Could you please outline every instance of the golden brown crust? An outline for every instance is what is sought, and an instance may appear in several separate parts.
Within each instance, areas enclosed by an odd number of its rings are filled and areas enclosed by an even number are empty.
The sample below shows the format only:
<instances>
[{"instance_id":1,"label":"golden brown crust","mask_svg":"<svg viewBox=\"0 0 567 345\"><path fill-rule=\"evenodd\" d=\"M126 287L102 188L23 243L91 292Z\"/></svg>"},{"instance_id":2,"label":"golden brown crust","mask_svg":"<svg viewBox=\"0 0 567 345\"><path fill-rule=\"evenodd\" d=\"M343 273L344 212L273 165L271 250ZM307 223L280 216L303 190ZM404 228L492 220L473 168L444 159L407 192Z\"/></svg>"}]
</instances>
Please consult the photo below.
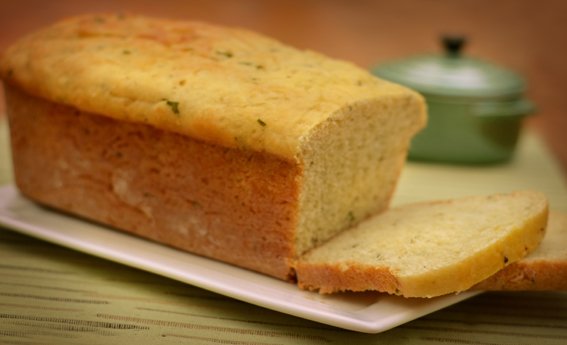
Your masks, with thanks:
<instances>
[{"instance_id":1,"label":"golden brown crust","mask_svg":"<svg viewBox=\"0 0 567 345\"><path fill-rule=\"evenodd\" d=\"M478 284L472 289L476 290L505 291L540 291L567 290L567 261L555 262L547 260L538 260L529 262L521 261L513 263L489 278Z\"/></svg>"},{"instance_id":2,"label":"golden brown crust","mask_svg":"<svg viewBox=\"0 0 567 345\"><path fill-rule=\"evenodd\" d=\"M8 111L11 129L16 184L24 194L41 203L128 231L172 246L268 274L283 279L288 279L291 274L289 263L294 256L293 232L296 222L300 167L270 155L210 145L181 135L170 133L142 124L122 122L48 102L27 95L8 85Z\"/></svg>"},{"instance_id":3,"label":"golden brown crust","mask_svg":"<svg viewBox=\"0 0 567 345\"><path fill-rule=\"evenodd\" d=\"M243 146L253 151L266 152L294 161L301 157L301 143L314 127L356 102L403 97L421 98L417 93L374 77L364 69L308 51L301 51L259 34L241 29L222 27L199 22L164 20L133 15L88 15L65 20L21 39L8 49L0 61L0 76L31 94L85 111L123 120L150 124L154 127L183 134L213 144L233 148ZM410 122L416 121L415 132L422 124L425 112L409 114Z\"/></svg>"},{"instance_id":4,"label":"golden brown crust","mask_svg":"<svg viewBox=\"0 0 567 345\"><path fill-rule=\"evenodd\" d=\"M300 262L295 267L299 287L306 290L317 291L320 293L325 294L348 291L359 292L371 290L385 292L391 294L399 294L400 285L396 278L387 267L383 267L356 265L349 265L344 267L330 266L326 264L307 264Z\"/></svg>"}]
</instances>

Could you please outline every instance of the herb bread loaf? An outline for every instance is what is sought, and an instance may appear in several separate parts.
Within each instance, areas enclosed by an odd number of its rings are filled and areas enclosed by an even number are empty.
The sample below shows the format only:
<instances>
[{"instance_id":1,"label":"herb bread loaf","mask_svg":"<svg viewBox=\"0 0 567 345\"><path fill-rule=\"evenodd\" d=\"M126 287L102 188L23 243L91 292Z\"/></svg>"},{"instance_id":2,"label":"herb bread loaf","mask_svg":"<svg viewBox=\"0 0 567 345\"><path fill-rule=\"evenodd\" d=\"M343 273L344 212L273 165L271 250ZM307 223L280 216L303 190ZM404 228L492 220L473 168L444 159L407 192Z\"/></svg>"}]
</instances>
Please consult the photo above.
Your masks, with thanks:
<instances>
[{"instance_id":1,"label":"herb bread loaf","mask_svg":"<svg viewBox=\"0 0 567 345\"><path fill-rule=\"evenodd\" d=\"M285 279L294 279L294 262L300 255L364 219L387 208L401 170L411 137L426 124L425 105L420 95L408 89L373 77L362 68L309 51L298 50L256 33L195 22L172 21L129 15L89 15L66 20L25 37L7 49L0 60L0 74L5 84L16 182L23 194L43 204L185 250Z\"/></svg>"}]
</instances>

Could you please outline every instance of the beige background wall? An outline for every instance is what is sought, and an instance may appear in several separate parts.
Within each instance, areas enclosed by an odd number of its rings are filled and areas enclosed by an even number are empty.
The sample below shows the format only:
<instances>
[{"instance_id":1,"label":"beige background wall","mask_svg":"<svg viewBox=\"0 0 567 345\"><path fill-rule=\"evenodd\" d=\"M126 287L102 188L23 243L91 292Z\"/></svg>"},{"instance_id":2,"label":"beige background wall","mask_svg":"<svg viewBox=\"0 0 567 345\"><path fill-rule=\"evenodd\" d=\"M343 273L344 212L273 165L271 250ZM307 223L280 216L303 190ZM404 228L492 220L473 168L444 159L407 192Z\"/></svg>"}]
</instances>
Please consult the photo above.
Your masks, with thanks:
<instances>
[{"instance_id":1,"label":"beige background wall","mask_svg":"<svg viewBox=\"0 0 567 345\"><path fill-rule=\"evenodd\" d=\"M567 169L567 26L567 1L559 0L407 0L385 1L309 0L301 1L247 0L243 1L215 0L208 1L154 0L94 0L78 1L0 0L0 50L21 35L66 16L89 12L131 12L166 17L210 21L233 26L242 26L265 33L295 46L317 50L335 57L351 60L365 68L385 60L419 53L439 51L438 36L445 32L467 34L471 41L465 52L471 55L485 58L519 71L527 78L530 88L528 94L540 107L539 115L529 120L530 125L540 130L562 163L563 169Z\"/></svg>"}]
</instances>

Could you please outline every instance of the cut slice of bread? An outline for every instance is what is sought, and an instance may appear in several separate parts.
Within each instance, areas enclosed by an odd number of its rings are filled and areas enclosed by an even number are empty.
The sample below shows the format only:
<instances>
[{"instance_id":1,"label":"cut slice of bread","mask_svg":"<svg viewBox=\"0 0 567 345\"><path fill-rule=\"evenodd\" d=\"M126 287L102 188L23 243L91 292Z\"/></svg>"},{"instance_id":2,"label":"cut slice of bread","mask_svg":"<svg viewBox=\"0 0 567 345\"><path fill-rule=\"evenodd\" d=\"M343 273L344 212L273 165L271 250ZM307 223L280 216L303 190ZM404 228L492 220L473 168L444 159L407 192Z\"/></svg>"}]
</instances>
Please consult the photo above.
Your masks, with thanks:
<instances>
[{"instance_id":1,"label":"cut slice of bread","mask_svg":"<svg viewBox=\"0 0 567 345\"><path fill-rule=\"evenodd\" d=\"M407 297L432 297L466 290L531 252L538 246L545 233L548 213L548 201L540 192L522 191L508 194L468 197L459 199L413 204L391 209L362 223L353 229L344 232L302 257L296 264L298 284L303 289L316 290L322 293L375 290Z\"/></svg>"},{"instance_id":2,"label":"cut slice of bread","mask_svg":"<svg viewBox=\"0 0 567 345\"><path fill-rule=\"evenodd\" d=\"M526 257L516 262L509 265L489 278L476 285L473 289L490 290L505 290L524 291L533 290L567 290L567 214L556 212L550 212L548 225L545 236L539 247Z\"/></svg>"}]
</instances>

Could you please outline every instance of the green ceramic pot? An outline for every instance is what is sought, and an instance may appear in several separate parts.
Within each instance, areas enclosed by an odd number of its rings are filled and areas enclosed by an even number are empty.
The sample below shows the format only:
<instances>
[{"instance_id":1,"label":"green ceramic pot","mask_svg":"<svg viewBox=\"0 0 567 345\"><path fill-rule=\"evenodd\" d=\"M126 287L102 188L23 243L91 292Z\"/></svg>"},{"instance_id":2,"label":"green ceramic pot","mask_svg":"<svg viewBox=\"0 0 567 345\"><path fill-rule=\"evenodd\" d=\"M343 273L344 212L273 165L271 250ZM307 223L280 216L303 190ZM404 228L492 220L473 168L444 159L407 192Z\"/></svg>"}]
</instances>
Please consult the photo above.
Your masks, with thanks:
<instances>
[{"instance_id":1,"label":"green ceramic pot","mask_svg":"<svg viewBox=\"0 0 567 345\"><path fill-rule=\"evenodd\" d=\"M443 39L445 53L441 55L422 55L379 65L372 70L375 75L410 87L424 95L428 105L429 120L427 128L418 134L412 142L409 155L409 159L470 164L505 162L512 157L521 131L523 119L536 110L534 104L523 97L526 85L523 79L518 74L487 62L462 55L461 50L464 44L464 39L459 37L448 37Z\"/></svg>"}]
</instances>

